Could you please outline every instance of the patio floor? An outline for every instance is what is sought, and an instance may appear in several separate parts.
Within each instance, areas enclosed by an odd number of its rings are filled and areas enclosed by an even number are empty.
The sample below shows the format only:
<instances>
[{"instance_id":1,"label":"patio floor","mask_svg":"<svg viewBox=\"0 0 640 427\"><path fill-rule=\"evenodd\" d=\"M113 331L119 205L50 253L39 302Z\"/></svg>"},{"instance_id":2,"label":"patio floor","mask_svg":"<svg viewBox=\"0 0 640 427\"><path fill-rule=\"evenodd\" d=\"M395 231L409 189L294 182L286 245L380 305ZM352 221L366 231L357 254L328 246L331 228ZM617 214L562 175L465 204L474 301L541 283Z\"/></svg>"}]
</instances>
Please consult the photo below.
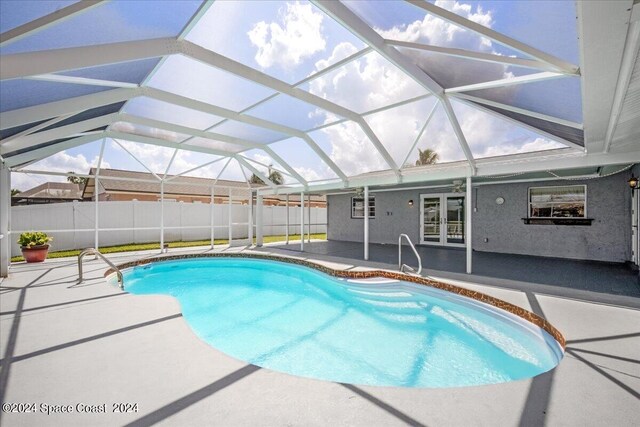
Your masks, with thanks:
<instances>
[{"instance_id":1,"label":"patio floor","mask_svg":"<svg viewBox=\"0 0 640 427\"><path fill-rule=\"evenodd\" d=\"M118 425L147 426L156 424L182 426L227 425L351 425L384 426L407 425L499 425L503 426L532 425L635 425L640 407L640 298L632 295L554 286L557 277L543 281L538 276L495 279L491 286L479 283L477 277L490 282L489 277L460 275L458 284L493 295L543 315L567 337L567 352L556 369L531 379L495 385L442 389L412 389L360 386L307 379L271 371L229 357L199 340L182 318L178 301L166 296L131 295L105 283L102 276L107 266L97 261L87 261L85 283L76 286L77 268L74 259L61 259L38 265L17 264L12 267L11 276L0 283L1 402L73 405L73 414L0 413L2 425ZM283 253L334 263L340 262L339 267L393 265L395 259L365 263L347 255L339 256L329 249L342 246L331 243L306 245L310 250L327 250L331 255L293 253L292 248L265 247L260 250ZM75 404L106 405L107 414L76 413ZM138 403L138 413L111 413L114 403ZM117 264L149 254L113 255L108 256ZM424 264L434 268L435 252ZM482 271L482 258L476 256L478 272ZM454 262L460 254L443 254ZM513 286L497 284L501 279ZM380 248L381 256L390 248Z\"/></svg>"},{"instance_id":2,"label":"patio floor","mask_svg":"<svg viewBox=\"0 0 640 427\"><path fill-rule=\"evenodd\" d=\"M422 259L424 275L470 281L488 285L519 289L536 284L538 290L548 291L557 294L590 296L592 292L604 294L595 296L598 300L607 299L609 295L621 295L635 297L640 297L640 282L638 274L625 265L600 262L595 262L473 251L473 275L466 275L466 250L458 248L445 248L419 245L415 246ZM349 260L360 265L397 270L398 256L398 246L389 244L370 244L369 263L363 262L363 244L357 242L335 241L313 241L304 245L305 256L321 256L337 260ZM268 250L288 254L300 253L300 243L294 244L276 244L268 246ZM403 263L416 267L417 263L409 247L405 246L403 252Z\"/></svg>"}]
</instances>

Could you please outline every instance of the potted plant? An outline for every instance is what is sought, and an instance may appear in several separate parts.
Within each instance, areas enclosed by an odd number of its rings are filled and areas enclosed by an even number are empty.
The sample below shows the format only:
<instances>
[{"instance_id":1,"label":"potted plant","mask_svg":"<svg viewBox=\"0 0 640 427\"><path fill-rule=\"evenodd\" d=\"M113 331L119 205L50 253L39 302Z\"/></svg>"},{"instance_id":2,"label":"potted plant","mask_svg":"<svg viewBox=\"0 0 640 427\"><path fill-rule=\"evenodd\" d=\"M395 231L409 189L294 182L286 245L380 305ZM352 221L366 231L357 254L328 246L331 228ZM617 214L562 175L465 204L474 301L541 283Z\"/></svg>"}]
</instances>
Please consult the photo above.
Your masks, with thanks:
<instances>
[{"instance_id":1,"label":"potted plant","mask_svg":"<svg viewBox=\"0 0 640 427\"><path fill-rule=\"evenodd\" d=\"M47 234L43 232L26 232L21 234L17 242L21 247L23 256L27 263L42 262L46 259L49 247L48 243L53 239L47 236Z\"/></svg>"}]
</instances>

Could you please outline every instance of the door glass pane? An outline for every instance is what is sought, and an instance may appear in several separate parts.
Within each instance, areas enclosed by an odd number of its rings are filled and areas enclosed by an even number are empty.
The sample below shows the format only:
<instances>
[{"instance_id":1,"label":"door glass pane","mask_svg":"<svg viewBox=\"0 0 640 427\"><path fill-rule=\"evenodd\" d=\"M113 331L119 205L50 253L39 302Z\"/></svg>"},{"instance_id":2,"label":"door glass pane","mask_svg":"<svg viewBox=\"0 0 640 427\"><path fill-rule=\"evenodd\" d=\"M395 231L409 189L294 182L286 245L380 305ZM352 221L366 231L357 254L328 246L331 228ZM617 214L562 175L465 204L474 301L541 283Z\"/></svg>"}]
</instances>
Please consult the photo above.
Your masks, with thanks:
<instances>
[{"instance_id":1,"label":"door glass pane","mask_svg":"<svg viewBox=\"0 0 640 427\"><path fill-rule=\"evenodd\" d=\"M464 196L453 196L451 197L447 197L446 202L447 216L446 239L446 243L465 244L464 238L465 232L464 227L465 215Z\"/></svg>"},{"instance_id":2,"label":"door glass pane","mask_svg":"<svg viewBox=\"0 0 640 427\"><path fill-rule=\"evenodd\" d=\"M435 198L425 198L423 204L424 219L423 226L423 242L440 242L440 223L441 219L440 214L440 197Z\"/></svg>"}]
</instances>

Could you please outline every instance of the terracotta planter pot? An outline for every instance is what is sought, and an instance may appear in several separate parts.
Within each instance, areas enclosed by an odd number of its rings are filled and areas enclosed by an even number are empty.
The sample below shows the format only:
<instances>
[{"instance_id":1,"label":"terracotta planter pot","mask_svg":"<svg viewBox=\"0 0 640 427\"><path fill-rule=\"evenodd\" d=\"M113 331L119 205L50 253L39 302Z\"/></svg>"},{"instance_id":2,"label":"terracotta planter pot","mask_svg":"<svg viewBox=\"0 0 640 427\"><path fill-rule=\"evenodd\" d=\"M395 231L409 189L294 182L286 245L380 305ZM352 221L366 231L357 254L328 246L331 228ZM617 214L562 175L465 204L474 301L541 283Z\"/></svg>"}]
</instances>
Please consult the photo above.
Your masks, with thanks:
<instances>
[{"instance_id":1,"label":"terracotta planter pot","mask_svg":"<svg viewBox=\"0 0 640 427\"><path fill-rule=\"evenodd\" d=\"M42 245L38 246L33 246L30 248L25 247L21 247L22 252L23 256L27 263L44 262L46 258L48 253L49 245Z\"/></svg>"}]
</instances>

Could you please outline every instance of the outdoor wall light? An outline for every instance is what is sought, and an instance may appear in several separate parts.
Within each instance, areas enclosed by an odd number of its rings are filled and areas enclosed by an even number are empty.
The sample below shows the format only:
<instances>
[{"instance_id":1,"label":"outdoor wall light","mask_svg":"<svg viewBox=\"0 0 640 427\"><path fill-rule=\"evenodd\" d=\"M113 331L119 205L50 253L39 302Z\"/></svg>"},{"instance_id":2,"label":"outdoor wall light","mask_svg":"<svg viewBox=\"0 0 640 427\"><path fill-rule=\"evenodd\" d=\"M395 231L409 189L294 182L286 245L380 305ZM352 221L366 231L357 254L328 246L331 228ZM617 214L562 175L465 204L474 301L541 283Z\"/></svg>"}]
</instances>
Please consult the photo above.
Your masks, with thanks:
<instances>
[{"instance_id":1,"label":"outdoor wall light","mask_svg":"<svg viewBox=\"0 0 640 427\"><path fill-rule=\"evenodd\" d=\"M409 207L413 207L414 203L414 202L412 199L408 201L408 205Z\"/></svg>"},{"instance_id":2,"label":"outdoor wall light","mask_svg":"<svg viewBox=\"0 0 640 427\"><path fill-rule=\"evenodd\" d=\"M628 183L630 187L632 190L636 190L640 188L638 184L639 184L639 179L632 174L632 176L628 181Z\"/></svg>"}]
</instances>

